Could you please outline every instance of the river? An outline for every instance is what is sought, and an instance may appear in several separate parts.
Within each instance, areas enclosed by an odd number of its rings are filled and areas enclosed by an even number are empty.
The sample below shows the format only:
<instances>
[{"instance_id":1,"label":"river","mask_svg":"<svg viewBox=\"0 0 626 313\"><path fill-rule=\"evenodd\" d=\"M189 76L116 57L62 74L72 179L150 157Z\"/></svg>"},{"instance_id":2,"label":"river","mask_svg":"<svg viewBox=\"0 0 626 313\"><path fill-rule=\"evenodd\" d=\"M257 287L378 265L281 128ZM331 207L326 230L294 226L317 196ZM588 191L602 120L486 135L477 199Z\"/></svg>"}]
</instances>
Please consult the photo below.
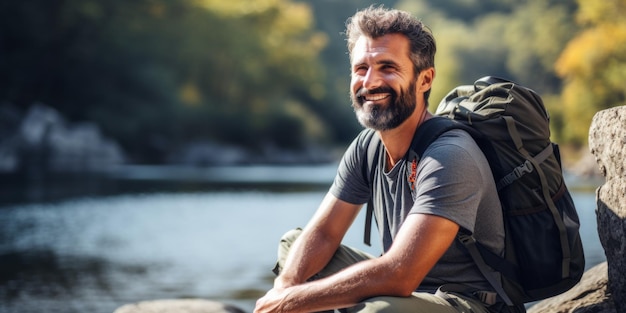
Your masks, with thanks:
<instances>
[{"instance_id":1,"label":"river","mask_svg":"<svg viewBox=\"0 0 626 313\"><path fill-rule=\"evenodd\" d=\"M251 312L255 300L271 286L272 275L270 271L275 261L277 239L287 230L305 224L322 198L334 175L334 166L310 167L245 167L210 169L162 169L146 167L126 168L116 174L117 182L113 191L47 199L41 190L34 192L35 200L4 203L0 208L0 312L82 312L109 313L123 304L145 300L169 298L203 298L233 304ZM573 195L581 220L581 233L589 267L605 260L596 232L595 197L592 191L574 191ZM345 243L365 250L375 255L380 253L380 246L366 247L362 242L364 220L363 211L346 237Z\"/></svg>"}]
</instances>

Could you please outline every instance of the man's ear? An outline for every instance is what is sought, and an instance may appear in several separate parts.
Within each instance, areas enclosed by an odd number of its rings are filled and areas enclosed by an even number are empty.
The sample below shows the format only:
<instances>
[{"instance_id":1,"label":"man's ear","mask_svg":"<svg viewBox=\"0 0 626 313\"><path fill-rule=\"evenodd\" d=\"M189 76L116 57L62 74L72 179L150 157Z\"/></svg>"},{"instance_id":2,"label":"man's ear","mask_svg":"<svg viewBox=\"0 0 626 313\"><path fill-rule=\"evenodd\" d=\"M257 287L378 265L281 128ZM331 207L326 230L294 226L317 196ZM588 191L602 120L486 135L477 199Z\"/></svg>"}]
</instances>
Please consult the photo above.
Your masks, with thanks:
<instances>
[{"instance_id":1,"label":"man's ear","mask_svg":"<svg viewBox=\"0 0 626 313\"><path fill-rule=\"evenodd\" d=\"M435 77L436 73L434 67L430 67L420 72L416 88L417 88L419 92L423 93L431 89L433 81Z\"/></svg>"}]
</instances>

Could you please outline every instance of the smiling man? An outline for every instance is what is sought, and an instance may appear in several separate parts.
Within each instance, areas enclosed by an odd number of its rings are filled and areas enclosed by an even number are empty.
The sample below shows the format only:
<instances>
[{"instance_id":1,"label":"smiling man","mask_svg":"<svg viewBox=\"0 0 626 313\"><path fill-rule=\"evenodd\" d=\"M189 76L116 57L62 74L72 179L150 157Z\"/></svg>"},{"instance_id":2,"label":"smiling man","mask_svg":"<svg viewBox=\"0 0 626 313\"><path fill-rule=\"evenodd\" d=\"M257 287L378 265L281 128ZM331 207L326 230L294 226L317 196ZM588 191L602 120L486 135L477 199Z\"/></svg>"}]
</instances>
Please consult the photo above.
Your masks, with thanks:
<instances>
[{"instance_id":1,"label":"smiling man","mask_svg":"<svg viewBox=\"0 0 626 313\"><path fill-rule=\"evenodd\" d=\"M370 6L349 19L346 31L351 64L351 100L358 120L365 128L349 146L343 157L333 184L313 217L304 229L290 231L281 239L274 287L257 302L255 312L314 312L338 309L351 312L496 312L506 309L500 302L483 303L477 295L494 292L465 249L456 239L458 231L469 231L495 253L501 254L504 246L504 232L500 204L488 164L479 148L468 134L461 130L452 130L443 134L428 147L419 163L409 159L408 152L413 138L421 124L432 117L427 109L430 90L435 77L434 58L436 47L432 34L421 22L406 12ZM380 257L374 257L340 244L363 204L371 199L384 251ZM370 164L367 155L374 148L378 163ZM444 292L442 286L453 287L458 292ZM410 182L406 177L407 169L413 176Z\"/></svg>"}]
</instances>

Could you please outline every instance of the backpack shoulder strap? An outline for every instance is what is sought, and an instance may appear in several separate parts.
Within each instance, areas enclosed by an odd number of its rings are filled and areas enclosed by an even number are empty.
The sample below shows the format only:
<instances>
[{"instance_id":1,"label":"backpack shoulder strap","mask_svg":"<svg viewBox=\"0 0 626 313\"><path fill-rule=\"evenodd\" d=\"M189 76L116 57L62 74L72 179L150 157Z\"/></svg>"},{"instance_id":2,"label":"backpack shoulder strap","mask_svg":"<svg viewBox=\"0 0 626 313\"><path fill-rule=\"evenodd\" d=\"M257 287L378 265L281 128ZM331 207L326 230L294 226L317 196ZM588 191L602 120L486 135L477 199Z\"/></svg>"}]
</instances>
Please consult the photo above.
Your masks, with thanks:
<instances>
[{"instance_id":1,"label":"backpack shoulder strap","mask_svg":"<svg viewBox=\"0 0 626 313\"><path fill-rule=\"evenodd\" d=\"M506 273L510 275L514 275L514 271L511 269L511 265L507 263L504 259L497 256L479 244L473 236L473 235L462 232L459 231L458 240L464 245L481 273L490 284L505 303L509 306L513 306L514 304L505 291L497 272L503 273L495 268L491 265L487 264L490 260L492 264L496 264L499 269L508 271Z\"/></svg>"},{"instance_id":2,"label":"backpack shoulder strap","mask_svg":"<svg viewBox=\"0 0 626 313\"><path fill-rule=\"evenodd\" d=\"M373 182L375 172L374 167L378 164L379 154L378 152L380 144L382 143L379 136L375 132L372 136L367 149L366 162L363 163L367 165L367 167L364 173L369 180L369 183L372 184ZM364 235L364 242L367 246L371 246L371 228L373 213L374 210L373 205L372 196L370 196L366 208L365 224Z\"/></svg>"},{"instance_id":3,"label":"backpack shoulder strap","mask_svg":"<svg viewBox=\"0 0 626 313\"><path fill-rule=\"evenodd\" d=\"M439 137L446 132L453 129L459 129L470 130L466 126L449 118L443 117L435 116L423 122L417 129L412 141L410 148L410 153L414 153L418 158L419 160L427 148Z\"/></svg>"},{"instance_id":4,"label":"backpack shoulder strap","mask_svg":"<svg viewBox=\"0 0 626 313\"><path fill-rule=\"evenodd\" d=\"M416 131L411 144L409 152L410 159L416 158L418 162L421 156L431 143L435 141L438 137L447 131L453 129L468 129L465 126L448 118L442 117L433 117L420 125ZM366 170L371 184L373 180L374 168L378 163L378 149L381 142L379 137L374 135L368 146L366 164L370 167ZM371 226L374 209L372 197L369 198L366 209L364 237L364 243L371 247Z\"/></svg>"}]
</instances>

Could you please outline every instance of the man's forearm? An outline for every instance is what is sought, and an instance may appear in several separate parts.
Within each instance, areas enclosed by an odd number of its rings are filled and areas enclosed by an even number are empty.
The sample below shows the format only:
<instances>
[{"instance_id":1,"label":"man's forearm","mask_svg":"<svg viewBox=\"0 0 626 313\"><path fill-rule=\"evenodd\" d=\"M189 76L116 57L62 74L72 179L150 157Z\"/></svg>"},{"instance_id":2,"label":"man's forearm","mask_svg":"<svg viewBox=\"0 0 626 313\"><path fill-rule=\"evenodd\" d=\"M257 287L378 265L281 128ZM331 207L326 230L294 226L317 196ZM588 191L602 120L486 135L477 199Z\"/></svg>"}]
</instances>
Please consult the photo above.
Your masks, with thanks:
<instances>
[{"instance_id":1,"label":"man's forearm","mask_svg":"<svg viewBox=\"0 0 626 313\"><path fill-rule=\"evenodd\" d=\"M276 282L285 286L291 286L303 283L323 269L328 263L338 248L342 239L359 212L361 206L345 202L338 199L330 193L327 193L316 213L308 224L304 229L298 239L293 243L280 275Z\"/></svg>"},{"instance_id":2,"label":"man's forearm","mask_svg":"<svg viewBox=\"0 0 626 313\"><path fill-rule=\"evenodd\" d=\"M321 271L327 264L339 246L339 242L333 242L326 238L318 232L305 230L301 235L294 243L288 256L281 272L275 282L275 287L284 288L302 284L314 275Z\"/></svg>"},{"instance_id":3,"label":"man's forearm","mask_svg":"<svg viewBox=\"0 0 626 313\"><path fill-rule=\"evenodd\" d=\"M384 295L391 296L408 296L404 289L400 288L397 282L403 280L399 277L394 277L394 271L385 260L374 259L361 262L353 265L336 274L329 277L286 288L282 293L283 299L281 312L312 312L352 306L367 298Z\"/></svg>"},{"instance_id":4,"label":"man's forearm","mask_svg":"<svg viewBox=\"0 0 626 313\"><path fill-rule=\"evenodd\" d=\"M397 236L391 249L381 257L356 263L335 274L325 278L280 290L276 290L278 297L271 301L271 297L262 300L276 304L280 301L281 312L312 312L329 309L353 306L365 299L377 296L409 296L419 285L426 275L448 248L453 241L459 228L457 224L445 218L424 214L411 214L407 218Z\"/></svg>"}]
</instances>

